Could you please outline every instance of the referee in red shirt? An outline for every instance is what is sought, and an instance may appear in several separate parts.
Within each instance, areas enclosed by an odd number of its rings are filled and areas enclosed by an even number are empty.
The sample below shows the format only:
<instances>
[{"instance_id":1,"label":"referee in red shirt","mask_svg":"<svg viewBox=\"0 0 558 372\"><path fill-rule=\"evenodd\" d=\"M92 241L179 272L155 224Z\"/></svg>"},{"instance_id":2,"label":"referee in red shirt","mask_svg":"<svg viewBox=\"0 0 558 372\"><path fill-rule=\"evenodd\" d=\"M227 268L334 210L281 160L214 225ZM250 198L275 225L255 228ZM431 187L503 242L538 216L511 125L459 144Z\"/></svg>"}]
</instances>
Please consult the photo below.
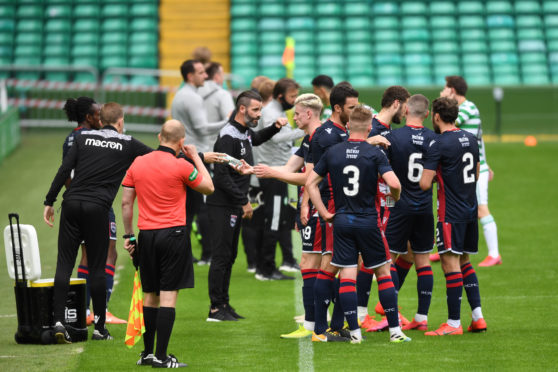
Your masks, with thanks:
<instances>
[{"instance_id":1,"label":"referee in red shirt","mask_svg":"<svg viewBox=\"0 0 558 372\"><path fill-rule=\"evenodd\" d=\"M179 289L194 287L194 279L191 249L185 249L189 237L186 233L186 188L189 187L201 193L208 195L214 192L213 181L193 145L184 146L185 132L183 125L178 120L170 120L164 124L158 136L160 145L156 151L136 159L128 170L123 182L122 209L125 232L125 248L131 254L137 249L144 299L143 307L145 324L144 344L145 348L137 364L166 368L186 367L185 363L181 363L172 355L167 355L167 349L175 318L175 306ZM135 246L132 223L134 204L137 195L139 214L138 221L139 235L137 248ZM181 150L192 160L195 166L177 156ZM155 335L157 333L157 346L153 356Z\"/></svg>"}]
</instances>

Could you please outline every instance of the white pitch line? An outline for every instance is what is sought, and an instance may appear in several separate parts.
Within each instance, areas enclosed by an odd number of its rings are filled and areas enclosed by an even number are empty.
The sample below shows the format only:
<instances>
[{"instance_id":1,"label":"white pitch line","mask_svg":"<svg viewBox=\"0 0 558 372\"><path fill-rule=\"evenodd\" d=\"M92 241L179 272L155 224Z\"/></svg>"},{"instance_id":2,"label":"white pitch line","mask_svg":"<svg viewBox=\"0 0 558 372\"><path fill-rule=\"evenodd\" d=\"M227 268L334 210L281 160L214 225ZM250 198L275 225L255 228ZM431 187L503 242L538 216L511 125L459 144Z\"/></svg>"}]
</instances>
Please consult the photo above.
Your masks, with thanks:
<instances>
[{"instance_id":1,"label":"white pitch line","mask_svg":"<svg viewBox=\"0 0 558 372\"><path fill-rule=\"evenodd\" d=\"M0 318L10 318L18 316L15 314L8 314L6 315L0 315Z\"/></svg>"},{"instance_id":2,"label":"white pitch line","mask_svg":"<svg viewBox=\"0 0 558 372\"><path fill-rule=\"evenodd\" d=\"M312 341L307 338L298 339L298 346L299 352L298 363L299 371L310 372L314 372L313 357L313 348ZM302 299L302 289L303 281L301 276L297 275L294 284L295 310L295 314L303 314L305 312ZM293 247L300 247L302 246L299 232L293 231Z\"/></svg>"}]
</instances>

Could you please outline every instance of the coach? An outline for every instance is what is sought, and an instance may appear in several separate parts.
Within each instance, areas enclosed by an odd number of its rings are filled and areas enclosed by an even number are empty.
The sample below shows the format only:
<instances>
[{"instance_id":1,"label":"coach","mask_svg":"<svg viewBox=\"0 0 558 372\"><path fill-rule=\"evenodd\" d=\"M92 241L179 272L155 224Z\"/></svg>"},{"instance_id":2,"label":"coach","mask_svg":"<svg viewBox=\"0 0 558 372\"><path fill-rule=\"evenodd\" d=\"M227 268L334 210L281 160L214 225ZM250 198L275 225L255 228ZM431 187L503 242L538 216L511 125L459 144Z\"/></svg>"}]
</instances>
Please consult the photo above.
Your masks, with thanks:
<instances>
[{"instance_id":1,"label":"coach","mask_svg":"<svg viewBox=\"0 0 558 372\"><path fill-rule=\"evenodd\" d=\"M65 317L65 306L70 277L74 266L79 246L83 239L87 248L87 259L90 273L89 278L94 314L96 314L95 329L92 335L93 340L113 339L105 327L106 296L105 266L109 241L109 210L117 193L119 185L127 169L136 157L152 151L149 147L128 135L123 135L124 117L122 107L116 103L107 103L101 108L100 117L103 126L101 130L82 131L65 157L52 183L44 204L44 220L52 228L54 220L54 210L53 205L62 187L74 168L74 177L63 197L58 240L58 254L54 285L53 309L54 313L54 331L58 343L71 343L71 339L63 324Z\"/></svg>"},{"instance_id":2,"label":"coach","mask_svg":"<svg viewBox=\"0 0 558 372\"><path fill-rule=\"evenodd\" d=\"M151 364L155 367L174 368L186 366L167 354L167 348L175 318L175 307L179 288L193 288L194 281L191 249L187 249L189 236L186 231L186 188L190 187L196 191L206 195L213 193L214 189L212 179L193 145L184 146L185 129L178 120L170 120L164 124L158 136L160 144L156 151L135 160L127 172L123 182L122 211L125 233L125 248L132 254L135 248L129 239L134 237L132 224L134 203L137 194L139 213L138 222L139 234L138 259L144 296L144 315L146 331L144 335L144 350L138 365ZM195 166L177 157L181 150L192 160ZM157 346L155 356L153 354L155 334L157 334Z\"/></svg>"},{"instance_id":3,"label":"coach","mask_svg":"<svg viewBox=\"0 0 558 372\"><path fill-rule=\"evenodd\" d=\"M214 234L213 253L208 277L211 306L207 321L236 320L240 317L229 304L229 287L232 267L236 258L242 218L251 218L253 211L247 196L251 176L239 174L229 166L224 164L216 164L214 173L215 193L207 198L211 226L218 229ZM252 146L257 146L268 140L279 131L288 121L281 117L271 125L259 131L254 131L250 128L256 127L261 115L262 99L258 93L253 91L244 91L237 97L235 115L220 132L214 147L214 151L225 153L235 158L243 160L250 165L254 165L253 159Z\"/></svg>"}]
</instances>

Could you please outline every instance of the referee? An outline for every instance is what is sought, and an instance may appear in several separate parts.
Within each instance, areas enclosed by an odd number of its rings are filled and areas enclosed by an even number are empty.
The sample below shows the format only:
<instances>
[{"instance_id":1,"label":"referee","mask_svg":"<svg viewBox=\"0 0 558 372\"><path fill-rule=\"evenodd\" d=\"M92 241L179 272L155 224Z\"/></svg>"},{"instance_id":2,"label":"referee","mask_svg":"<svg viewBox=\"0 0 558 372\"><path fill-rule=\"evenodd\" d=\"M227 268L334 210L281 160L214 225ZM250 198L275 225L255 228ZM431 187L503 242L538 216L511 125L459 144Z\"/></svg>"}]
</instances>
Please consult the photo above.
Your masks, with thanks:
<instances>
[{"instance_id":1,"label":"referee","mask_svg":"<svg viewBox=\"0 0 558 372\"><path fill-rule=\"evenodd\" d=\"M214 192L213 181L193 145L184 146L185 129L178 120L169 120L163 126L158 136L160 144L156 151L135 160L127 172L123 182L122 211L125 233L125 248L133 255L135 248L133 229L134 202L137 195L139 212L138 222L139 234L138 259L144 296L143 308L145 324L144 348L137 365L151 365L157 368L171 368L186 367L185 363L181 363L172 355L167 355L167 349L175 318L175 307L179 288L193 288L194 281L191 249L187 249L189 236L186 231L186 190L187 186L200 193L208 195ZM195 166L177 156L181 150L193 162ZM157 333L157 343L155 355L153 355L155 336Z\"/></svg>"},{"instance_id":2,"label":"referee","mask_svg":"<svg viewBox=\"0 0 558 372\"><path fill-rule=\"evenodd\" d=\"M109 241L109 210L117 193L119 185L127 169L136 157L152 151L149 147L128 135L123 135L124 117L122 107L116 103L107 103L101 109L100 116L103 128L99 130L82 131L65 157L53 181L46 197L43 217L46 223L52 227L54 220L54 210L53 205L62 187L74 168L74 177L63 197L58 240L58 252L53 295L54 331L58 343L71 343L71 338L64 325L66 299L69 287L69 282L81 241L86 242L90 289L95 317L95 329L92 335L92 340L105 340L113 338L105 327L106 295L105 266Z\"/></svg>"}]
</instances>

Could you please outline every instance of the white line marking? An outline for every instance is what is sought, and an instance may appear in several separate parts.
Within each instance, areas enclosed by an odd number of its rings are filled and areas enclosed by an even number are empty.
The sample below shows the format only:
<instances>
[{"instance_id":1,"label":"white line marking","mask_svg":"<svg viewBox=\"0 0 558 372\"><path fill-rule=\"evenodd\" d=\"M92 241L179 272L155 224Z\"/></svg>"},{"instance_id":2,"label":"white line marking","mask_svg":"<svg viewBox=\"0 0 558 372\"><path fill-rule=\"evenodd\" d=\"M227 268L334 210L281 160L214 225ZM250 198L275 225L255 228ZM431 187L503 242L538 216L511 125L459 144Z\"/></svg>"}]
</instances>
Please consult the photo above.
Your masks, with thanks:
<instances>
[{"instance_id":1,"label":"white line marking","mask_svg":"<svg viewBox=\"0 0 558 372\"><path fill-rule=\"evenodd\" d=\"M10 318L18 316L15 314L8 314L6 315L0 315L0 318Z\"/></svg>"}]
</instances>

